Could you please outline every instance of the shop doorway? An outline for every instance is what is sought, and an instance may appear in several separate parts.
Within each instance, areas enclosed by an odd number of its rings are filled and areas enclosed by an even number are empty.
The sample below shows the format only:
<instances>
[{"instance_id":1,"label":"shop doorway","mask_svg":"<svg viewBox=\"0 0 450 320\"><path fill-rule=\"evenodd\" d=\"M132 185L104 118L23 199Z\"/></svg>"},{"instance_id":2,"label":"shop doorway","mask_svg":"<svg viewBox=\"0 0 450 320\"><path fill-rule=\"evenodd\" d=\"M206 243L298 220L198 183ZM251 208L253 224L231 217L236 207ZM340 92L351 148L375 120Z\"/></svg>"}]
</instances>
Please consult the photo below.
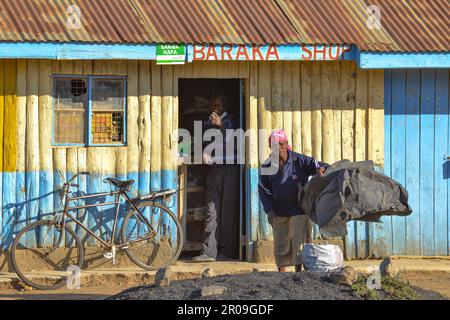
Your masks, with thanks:
<instances>
[{"instance_id":1,"label":"shop doorway","mask_svg":"<svg viewBox=\"0 0 450 320\"><path fill-rule=\"evenodd\" d=\"M187 130L194 136L194 122L200 120L203 124L209 120L211 102L215 97L222 96L226 99L226 111L233 119L236 128L241 128L245 130L243 81L239 79L216 79L205 78L201 79L179 79L179 127ZM213 167L207 164L184 164L179 168L180 176L180 186L182 193L180 200L180 215L185 235L185 242L184 251L195 255L201 250L208 209L207 184L208 175L212 175ZM232 190L226 190L234 193L232 197L224 197L225 201L231 198L233 203L222 204L220 216L227 217L233 221L232 226L218 222L217 242L219 256L225 256L236 260L245 258L245 244L242 240L246 229L244 215L244 165L236 164L236 179L231 179L233 186ZM187 152L192 155L194 150L193 146L186 148ZM221 252L223 247L228 247L226 256ZM233 249L231 254L229 249L230 245Z\"/></svg>"}]
</instances>

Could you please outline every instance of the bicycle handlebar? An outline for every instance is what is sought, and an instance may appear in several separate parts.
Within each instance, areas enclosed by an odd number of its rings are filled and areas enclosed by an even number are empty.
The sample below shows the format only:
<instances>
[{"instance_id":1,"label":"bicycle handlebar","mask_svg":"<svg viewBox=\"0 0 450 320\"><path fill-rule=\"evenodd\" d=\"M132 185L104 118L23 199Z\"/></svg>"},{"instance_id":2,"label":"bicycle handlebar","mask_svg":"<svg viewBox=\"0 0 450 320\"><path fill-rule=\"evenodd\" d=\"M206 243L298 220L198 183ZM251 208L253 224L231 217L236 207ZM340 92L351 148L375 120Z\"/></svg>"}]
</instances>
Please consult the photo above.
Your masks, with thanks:
<instances>
[{"instance_id":1,"label":"bicycle handlebar","mask_svg":"<svg viewBox=\"0 0 450 320\"><path fill-rule=\"evenodd\" d=\"M72 177L65 185L70 185L76 187L78 187L78 185L72 184L71 183L74 179L80 175L90 175L90 172L84 171L78 173L73 176Z\"/></svg>"}]
</instances>

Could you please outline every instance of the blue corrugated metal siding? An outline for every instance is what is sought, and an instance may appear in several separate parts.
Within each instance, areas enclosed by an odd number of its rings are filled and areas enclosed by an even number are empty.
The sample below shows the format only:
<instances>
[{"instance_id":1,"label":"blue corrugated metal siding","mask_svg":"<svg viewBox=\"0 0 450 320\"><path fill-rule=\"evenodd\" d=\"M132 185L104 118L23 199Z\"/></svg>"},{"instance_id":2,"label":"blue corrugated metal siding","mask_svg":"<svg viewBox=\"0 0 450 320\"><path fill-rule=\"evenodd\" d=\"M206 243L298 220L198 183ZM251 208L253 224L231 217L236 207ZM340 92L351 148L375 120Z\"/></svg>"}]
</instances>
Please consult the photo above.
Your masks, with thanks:
<instances>
[{"instance_id":1,"label":"blue corrugated metal siding","mask_svg":"<svg viewBox=\"0 0 450 320\"><path fill-rule=\"evenodd\" d=\"M409 202L414 212L409 217L383 217L383 224L379 224L374 227L374 249L377 256L390 254L401 255L450 255L449 244L449 161L447 157L449 153L449 69L443 69L400 69L385 72L385 173L404 185L409 193Z\"/></svg>"}]
</instances>

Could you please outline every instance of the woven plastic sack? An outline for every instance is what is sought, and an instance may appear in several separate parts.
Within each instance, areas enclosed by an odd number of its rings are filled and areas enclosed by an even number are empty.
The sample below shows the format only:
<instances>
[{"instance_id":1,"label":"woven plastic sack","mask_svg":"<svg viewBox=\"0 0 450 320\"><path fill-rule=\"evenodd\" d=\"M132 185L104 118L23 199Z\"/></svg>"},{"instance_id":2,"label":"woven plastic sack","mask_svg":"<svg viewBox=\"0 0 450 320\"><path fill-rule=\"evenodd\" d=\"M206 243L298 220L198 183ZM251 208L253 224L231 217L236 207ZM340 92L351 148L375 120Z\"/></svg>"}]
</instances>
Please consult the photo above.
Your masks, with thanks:
<instances>
[{"instance_id":1,"label":"woven plastic sack","mask_svg":"<svg viewBox=\"0 0 450 320\"><path fill-rule=\"evenodd\" d=\"M330 244L316 244L306 243L303 249L302 256L303 264L306 270L314 272L329 272L343 267L343 254L341 250L338 246Z\"/></svg>"}]
</instances>

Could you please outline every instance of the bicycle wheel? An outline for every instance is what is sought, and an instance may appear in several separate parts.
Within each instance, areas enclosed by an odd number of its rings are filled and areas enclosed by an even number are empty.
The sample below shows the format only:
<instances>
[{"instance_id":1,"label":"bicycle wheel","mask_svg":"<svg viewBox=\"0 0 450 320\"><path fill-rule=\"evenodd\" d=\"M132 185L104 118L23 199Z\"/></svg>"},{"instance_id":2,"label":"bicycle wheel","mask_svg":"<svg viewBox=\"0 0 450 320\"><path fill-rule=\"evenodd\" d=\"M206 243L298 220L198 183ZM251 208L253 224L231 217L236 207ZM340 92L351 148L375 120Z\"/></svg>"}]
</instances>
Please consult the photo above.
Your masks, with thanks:
<instances>
[{"instance_id":1,"label":"bicycle wheel","mask_svg":"<svg viewBox=\"0 0 450 320\"><path fill-rule=\"evenodd\" d=\"M149 201L141 203L137 206L143 217L137 214L132 208L124 219L122 227L122 240L127 254L132 261L143 269L152 270L168 266L177 260L181 252L183 244L183 234L181 226L178 220L172 212L166 207L158 203ZM149 228L148 224L150 224L153 230Z\"/></svg>"},{"instance_id":2,"label":"bicycle wheel","mask_svg":"<svg viewBox=\"0 0 450 320\"><path fill-rule=\"evenodd\" d=\"M65 286L67 278L78 273L83 263L84 257L84 250L81 242L72 229L66 225L64 229L58 223L48 220L41 220L27 226L19 232L12 245L11 252L12 265L19 278L29 285L37 289L45 290L56 289Z\"/></svg>"}]
</instances>

